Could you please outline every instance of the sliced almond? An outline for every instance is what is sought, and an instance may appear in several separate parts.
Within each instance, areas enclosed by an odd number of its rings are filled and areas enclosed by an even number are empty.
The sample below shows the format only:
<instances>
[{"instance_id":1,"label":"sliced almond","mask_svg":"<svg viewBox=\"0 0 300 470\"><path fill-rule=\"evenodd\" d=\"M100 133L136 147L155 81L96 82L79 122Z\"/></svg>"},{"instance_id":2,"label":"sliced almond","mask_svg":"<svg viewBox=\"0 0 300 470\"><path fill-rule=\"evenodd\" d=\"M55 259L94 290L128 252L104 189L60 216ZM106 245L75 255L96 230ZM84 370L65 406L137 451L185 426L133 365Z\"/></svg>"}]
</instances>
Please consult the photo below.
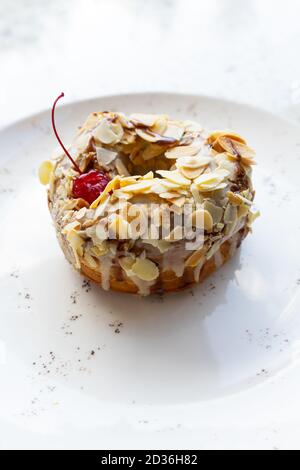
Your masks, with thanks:
<instances>
[{"instance_id":1,"label":"sliced almond","mask_svg":"<svg viewBox=\"0 0 300 470\"><path fill-rule=\"evenodd\" d=\"M163 135L166 137L172 138L178 141L181 139L184 133L185 129L180 125L173 123L169 123Z\"/></svg>"},{"instance_id":2,"label":"sliced almond","mask_svg":"<svg viewBox=\"0 0 300 470\"><path fill-rule=\"evenodd\" d=\"M196 179L197 178L203 173L204 169L200 167L198 168L193 169L191 168L179 167L179 170L182 175L186 178L192 180Z\"/></svg>"},{"instance_id":3,"label":"sliced almond","mask_svg":"<svg viewBox=\"0 0 300 470\"><path fill-rule=\"evenodd\" d=\"M244 204L238 206L238 218L242 218L246 216L249 212L249 208L250 209L248 205Z\"/></svg>"},{"instance_id":4,"label":"sliced almond","mask_svg":"<svg viewBox=\"0 0 300 470\"><path fill-rule=\"evenodd\" d=\"M79 220L83 219L86 214L87 210L87 208L86 207L82 207L76 214L75 216L77 220Z\"/></svg>"},{"instance_id":5,"label":"sliced almond","mask_svg":"<svg viewBox=\"0 0 300 470\"><path fill-rule=\"evenodd\" d=\"M190 180L181 175L178 170L172 171L160 170L156 172L164 178L165 178L170 181L184 187L188 187L190 184Z\"/></svg>"},{"instance_id":6,"label":"sliced almond","mask_svg":"<svg viewBox=\"0 0 300 470\"><path fill-rule=\"evenodd\" d=\"M213 219L209 212L206 210L200 209L198 209L192 213L190 217L190 222L192 226L192 227L196 227L198 229L203 229L207 231L207 232L211 232L213 227Z\"/></svg>"},{"instance_id":7,"label":"sliced almond","mask_svg":"<svg viewBox=\"0 0 300 470\"><path fill-rule=\"evenodd\" d=\"M100 217L104 214L105 211L108 206L110 199L110 198L109 194L106 194L106 195L102 200L101 202L96 209L94 215L94 220Z\"/></svg>"},{"instance_id":8,"label":"sliced almond","mask_svg":"<svg viewBox=\"0 0 300 470\"><path fill-rule=\"evenodd\" d=\"M107 221L106 219L102 219L96 226L95 230L95 234L97 238L101 241L108 239L109 234L108 233Z\"/></svg>"},{"instance_id":9,"label":"sliced almond","mask_svg":"<svg viewBox=\"0 0 300 470\"><path fill-rule=\"evenodd\" d=\"M197 155L199 152L201 147L196 145L188 145L184 146L180 146L174 147L165 152L165 157L169 159L176 159L180 157Z\"/></svg>"},{"instance_id":10,"label":"sliced almond","mask_svg":"<svg viewBox=\"0 0 300 470\"><path fill-rule=\"evenodd\" d=\"M209 212L213 219L213 223L216 224L220 223L222 219L223 215L223 208L220 207L216 205L211 202L206 200L203 205L204 209Z\"/></svg>"},{"instance_id":11,"label":"sliced almond","mask_svg":"<svg viewBox=\"0 0 300 470\"><path fill-rule=\"evenodd\" d=\"M132 273L138 277L138 278L149 282L153 281L159 277L159 270L155 263L154 263L150 260L146 258L137 258L131 269Z\"/></svg>"},{"instance_id":12,"label":"sliced almond","mask_svg":"<svg viewBox=\"0 0 300 470\"><path fill-rule=\"evenodd\" d=\"M116 158L118 154L119 153L105 148L103 147L96 147L96 151L98 163L100 164L100 166L104 165L106 166L111 164Z\"/></svg>"},{"instance_id":13,"label":"sliced almond","mask_svg":"<svg viewBox=\"0 0 300 470\"><path fill-rule=\"evenodd\" d=\"M63 234L67 234L71 231L73 231L80 228L80 224L79 221L73 221L64 226L63 230L62 228L62 232Z\"/></svg>"},{"instance_id":14,"label":"sliced almond","mask_svg":"<svg viewBox=\"0 0 300 470\"><path fill-rule=\"evenodd\" d=\"M144 180L142 180L134 184L129 185L122 188L123 191L128 193L129 192L136 194L137 193L144 193L145 191L150 189L152 185L152 180L148 179Z\"/></svg>"},{"instance_id":15,"label":"sliced almond","mask_svg":"<svg viewBox=\"0 0 300 470\"><path fill-rule=\"evenodd\" d=\"M248 226L250 226L251 228L251 226L257 218L261 215L259 211L255 211L257 212L250 212L248 216Z\"/></svg>"},{"instance_id":16,"label":"sliced almond","mask_svg":"<svg viewBox=\"0 0 300 470\"><path fill-rule=\"evenodd\" d=\"M130 174L128 170L125 165L121 159L122 158L117 158L115 162L115 166L117 171L120 176L126 177L130 176Z\"/></svg>"},{"instance_id":17,"label":"sliced almond","mask_svg":"<svg viewBox=\"0 0 300 470\"><path fill-rule=\"evenodd\" d=\"M133 256L126 256L119 258L119 260L118 260L121 267L126 273L128 276L132 275L131 267L135 264L135 257Z\"/></svg>"},{"instance_id":18,"label":"sliced almond","mask_svg":"<svg viewBox=\"0 0 300 470\"><path fill-rule=\"evenodd\" d=\"M38 172L39 179L42 185L48 185L50 181L51 175L53 172L54 166L52 162L50 161L44 161L41 165Z\"/></svg>"},{"instance_id":19,"label":"sliced almond","mask_svg":"<svg viewBox=\"0 0 300 470\"><path fill-rule=\"evenodd\" d=\"M159 118L161 116L153 114L134 113L129 116L130 121L137 125L141 125L143 126L150 127L154 126L154 125Z\"/></svg>"},{"instance_id":20,"label":"sliced almond","mask_svg":"<svg viewBox=\"0 0 300 470\"><path fill-rule=\"evenodd\" d=\"M206 156L189 156L185 157L179 157L176 162L176 165L178 168L181 167L187 168L194 169L200 168L208 166L211 162L212 161L212 157Z\"/></svg>"},{"instance_id":21,"label":"sliced almond","mask_svg":"<svg viewBox=\"0 0 300 470\"><path fill-rule=\"evenodd\" d=\"M78 269L79 269L81 264L80 261L80 257L82 257L83 253L83 249L84 241L78 234L75 230L72 230L67 233L66 238L73 252L75 259L75 264L77 268Z\"/></svg>"},{"instance_id":22,"label":"sliced almond","mask_svg":"<svg viewBox=\"0 0 300 470\"><path fill-rule=\"evenodd\" d=\"M168 116L166 115L160 115L153 125L152 126L152 131L158 134L163 135L166 130L168 121Z\"/></svg>"},{"instance_id":23,"label":"sliced almond","mask_svg":"<svg viewBox=\"0 0 300 470\"><path fill-rule=\"evenodd\" d=\"M90 206L91 209L93 209L97 208L100 203L105 199L107 194L108 194L112 191L119 188L120 186L120 178L121 177L117 176L115 178L108 183L104 190L99 196Z\"/></svg>"},{"instance_id":24,"label":"sliced almond","mask_svg":"<svg viewBox=\"0 0 300 470\"><path fill-rule=\"evenodd\" d=\"M118 134L117 130L122 126L117 127L117 126L113 127L113 126L108 120L104 118L96 128L94 129L92 134L96 140L100 141L102 143L106 144L110 144L117 143L121 138L120 134Z\"/></svg>"},{"instance_id":25,"label":"sliced almond","mask_svg":"<svg viewBox=\"0 0 300 470\"><path fill-rule=\"evenodd\" d=\"M224 214L224 220L225 224L236 223L237 219L237 207L231 204L227 204Z\"/></svg>"},{"instance_id":26,"label":"sliced almond","mask_svg":"<svg viewBox=\"0 0 300 470\"><path fill-rule=\"evenodd\" d=\"M150 130L143 129L141 128L137 128L136 130L136 134L142 139L148 142L161 144L162 145L166 145L175 144L177 140L176 139L172 137L164 136L155 133Z\"/></svg>"},{"instance_id":27,"label":"sliced almond","mask_svg":"<svg viewBox=\"0 0 300 470\"><path fill-rule=\"evenodd\" d=\"M228 171L224 169L217 169L217 170L210 172L205 173L200 176L196 179L195 178L194 182L197 188L202 190L205 191L209 191L215 189L220 186L220 185L225 178L229 175Z\"/></svg>"},{"instance_id":28,"label":"sliced almond","mask_svg":"<svg viewBox=\"0 0 300 470\"><path fill-rule=\"evenodd\" d=\"M226 194L230 202L235 205L240 205L245 204L249 206L251 206L253 202L247 199L241 195L237 193L233 193L232 191L228 191L227 194Z\"/></svg>"},{"instance_id":29,"label":"sliced almond","mask_svg":"<svg viewBox=\"0 0 300 470\"><path fill-rule=\"evenodd\" d=\"M196 267L201 261L205 255L206 249L204 246L194 252L186 259L185 264L186 267Z\"/></svg>"}]
</instances>

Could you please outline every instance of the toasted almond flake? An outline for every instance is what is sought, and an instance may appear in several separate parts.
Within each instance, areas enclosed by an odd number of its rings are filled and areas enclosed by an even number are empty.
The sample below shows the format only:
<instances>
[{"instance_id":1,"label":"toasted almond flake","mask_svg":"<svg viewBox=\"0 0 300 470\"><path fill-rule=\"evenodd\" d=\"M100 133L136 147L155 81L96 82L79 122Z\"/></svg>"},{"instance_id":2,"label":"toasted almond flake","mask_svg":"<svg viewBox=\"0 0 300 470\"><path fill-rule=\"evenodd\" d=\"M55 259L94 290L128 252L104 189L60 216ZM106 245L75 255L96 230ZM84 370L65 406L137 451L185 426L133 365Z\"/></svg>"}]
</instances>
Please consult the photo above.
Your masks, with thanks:
<instances>
[{"instance_id":1,"label":"toasted almond flake","mask_svg":"<svg viewBox=\"0 0 300 470\"><path fill-rule=\"evenodd\" d=\"M179 157L176 162L176 164L177 168L181 167L185 168L196 169L200 168L205 167L211 163L212 159L212 157L204 156L197 156L199 157L193 156L191 157L189 156L185 157Z\"/></svg>"},{"instance_id":2,"label":"toasted almond flake","mask_svg":"<svg viewBox=\"0 0 300 470\"><path fill-rule=\"evenodd\" d=\"M171 149L165 152L165 157L169 159L176 159L180 157L191 156L197 155L199 153L201 146L193 145L187 145L185 146L178 146Z\"/></svg>"},{"instance_id":3,"label":"toasted almond flake","mask_svg":"<svg viewBox=\"0 0 300 470\"><path fill-rule=\"evenodd\" d=\"M244 204L238 206L238 218L240 218L244 217L249 213L249 209L250 209L248 205Z\"/></svg>"},{"instance_id":4,"label":"toasted almond flake","mask_svg":"<svg viewBox=\"0 0 300 470\"><path fill-rule=\"evenodd\" d=\"M195 251L186 259L185 264L186 267L196 267L202 261L206 251L207 250L206 247L202 246L202 247Z\"/></svg>"},{"instance_id":5,"label":"toasted almond flake","mask_svg":"<svg viewBox=\"0 0 300 470\"><path fill-rule=\"evenodd\" d=\"M142 152L142 156L143 160L147 161L162 155L163 151L163 150L162 146L156 143L151 143L146 146Z\"/></svg>"},{"instance_id":6,"label":"toasted almond flake","mask_svg":"<svg viewBox=\"0 0 300 470\"><path fill-rule=\"evenodd\" d=\"M170 192L162 192L158 195L162 198L165 199L171 199L178 198L180 197L180 193L179 195L178 193L169 191Z\"/></svg>"},{"instance_id":7,"label":"toasted almond flake","mask_svg":"<svg viewBox=\"0 0 300 470\"><path fill-rule=\"evenodd\" d=\"M134 184L123 187L122 190L124 192L138 193L142 193L151 188L152 182L152 180L142 180Z\"/></svg>"},{"instance_id":8,"label":"toasted almond flake","mask_svg":"<svg viewBox=\"0 0 300 470\"><path fill-rule=\"evenodd\" d=\"M180 208L184 205L186 201L186 197L185 196L181 196L181 197L178 198L178 197L174 199L169 199L170 202L179 208Z\"/></svg>"},{"instance_id":9,"label":"toasted almond flake","mask_svg":"<svg viewBox=\"0 0 300 470\"><path fill-rule=\"evenodd\" d=\"M139 137L148 142L153 142L151 143L157 142L160 138L161 136L152 132L141 129L137 128L139 129L136 129L136 133Z\"/></svg>"},{"instance_id":10,"label":"toasted almond flake","mask_svg":"<svg viewBox=\"0 0 300 470\"><path fill-rule=\"evenodd\" d=\"M118 154L119 153L105 148L103 147L96 147L96 151L98 163L101 165L105 165L106 166L111 164L116 158Z\"/></svg>"},{"instance_id":11,"label":"toasted almond flake","mask_svg":"<svg viewBox=\"0 0 300 470\"><path fill-rule=\"evenodd\" d=\"M99 196L90 206L91 209L93 209L97 208L100 203L104 200L107 194L114 190L119 188L120 184L120 178L121 177L117 176L115 178L108 183L104 190Z\"/></svg>"},{"instance_id":12,"label":"toasted almond flake","mask_svg":"<svg viewBox=\"0 0 300 470\"><path fill-rule=\"evenodd\" d=\"M124 131L122 126L120 122L117 120L118 121L114 121L111 123L111 127L113 131L116 136L117 140L117 142L119 142L121 141L124 134Z\"/></svg>"},{"instance_id":13,"label":"toasted almond flake","mask_svg":"<svg viewBox=\"0 0 300 470\"><path fill-rule=\"evenodd\" d=\"M104 118L97 127L93 130L93 134L94 138L102 143L107 144L117 143L121 138L115 131L117 130L117 127L113 128L112 124L108 122L108 120Z\"/></svg>"},{"instance_id":14,"label":"toasted almond flake","mask_svg":"<svg viewBox=\"0 0 300 470\"><path fill-rule=\"evenodd\" d=\"M251 206L253 202L247 199L241 195L237 193L234 193L230 191L228 191L227 194L226 194L230 202L235 205L240 205L245 204Z\"/></svg>"},{"instance_id":15,"label":"toasted almond flake","mask_svg":"<svg viewBox=\"0 0 300 470\"><path fill-rule=\"evenodd\" d=\"M134 129L134 127L133 123L131 123L123 113L117 113L118 119L120 123L122 126L123 127L127 129Z\"/></svg>"},{"instance_id":16,"label":"toasted almond flake","mask_svg":"<svg viewBox=\"0 0 300 470\"><path fill-rule=\"evenodd\" d=\"M168 145L176 143L176 139L172 137L164 136L155 133L150 130L146 130L141 128L137 128L136 130L136 134L142 139L149 142L153 143L157 143L163 145Z\"/></svg>"},{"instance_id":17,"label":"toasted almond flake","mask_svg":"<svg viewBox=\"0 0 300 470\"><path fill-rule=\"evenodd\" d=\"M180 140L184 133L185 129L180 125L178 125L174 123L169 123L167 126L167 128L164 133L164 137L169 137L174 139L178 141L180 141Z\"/></svg>"},{"instance_id":18,"label":"toasted almond flake","mask_svg":"<svg viewBox=\"0 0 300 470\"><path fill-rule=\"evenodd\" d=\"M158 134L163 135L167 127L168 117L167 115L160 115L153 125L152 126L152 131Z\"/></svg>"},{"instance_id":19,"label":"toasted almond flake","mask_svg":"<svg viewBox=\"0 0 300 470\"><path fill-rule=\"evenodd\" d=\"M148 127L152 127L160 117L159 115L152 114L134 113L129 116L130 121L131 121L135 124L144 126Z\"/></svg>"},{"instance_id":20,"label":"toasted almond flake","mask_svg":"<svg viewBox=\"0 0 300 470\"><path fill-rule=\"evenodd\" d=\"M250 211L248 217L248 226L250 226L251 228L251 226L258 217L260 217L260 211L258 211L254 212L254 213Z\"/></svg>"},{"instance_id":21,"label":"toasted almond flake","mask_svg":"<svg viewBox=\"0 0 300 470\"><path fill-rule=\"evenodd\" d=\"M96 259L87 252L85 252L84 256L84 260L89 267L93 269L97 269L99 266L99 264Z\"/></svg>"},{"instance_id":22,"label":"toasted almond flake","mask_svg":"<svg viewBox=\"0 0 300 470\"><path fill-rule=\"evenodd\" d=\"M184 187L188 187L190 184L190 180L186 178L177 171L179 170L172 171L160 170L155 173L157 173L164 178L165 178L170 181Z\"/></svg>"},{"instance_id":23,"label":"toasted almond flake","mask_svg":"<svg viewBox=\"0 0 300 470\"><path fill-rule=\"evenodd\" d=\"M204 209L209 212L213 219L213 223L217 225L220 221L221 222L223 215L223 208L222 208L207 200L205 200L203 205Z\"/></svg>"},{"instance_id":24,"label":"toasted almond flake","mask_svg":"<svg viewBox=\"0 0 300 470\"><path fill-rule=\"evenodd\" d=\"M120 188L131 185L131 184L135 184L137 181L138 176L129 176L127 177L123 177L120 181Z\"/></svg>"},{"instance_id":25,"label":"toasted almond flake","mask_svg":"<svg viewBox=\"0 0 300 470\"><path fill-rule=\"evenodd\" d=\"M81 220L86 215L87 209L86 207L82 207L76 214L76 216L75 216L77 220Z\"/></svg>"},{"instance_id":26,"label":"toasted almond flake","mask_svg":"<svg viewBox=\"0 0 300 470\"><path fill-rule=\"evenodd\" d=\"M114 191L113 195L120 200L124 200L127 201L133 197L133 193L127 193L122 190L124 189L118 189Z\"/></svg>"},{"instance_id":27,"label":"toasted almond flake","mask_svg":"<svg viewBox=\"0 0 300 470\"><path fill-rule=\"evenodd\" d=\"M101 241L107 240L109 235L108 232L107 221L106 219L102 219L96 226L95 230L95 234L97 238Z\"/></svg>"},{"instance_id":28,"label":"toasted almond flake","mask_svg":"<svg viewBox=\"0 0 300 470\"><path fill-rule=\"evenodd\" d=\"M100 119L100 115L98 113L94 113L94 112L90 114L89 115L84 123L81 128L81 130L84 130L89 131L94 128L95 128L97 124L98 124Z\"/></svg>"},{"instance_id":29,"label":"toasted almond flake","mask_svg":"<svg viewBox=\"0 0 300 470\"><path fill-rule=\"evenodd\" d=\"M232 204L227 204L224 214L224 220L225 224L236 223L237 219L237 210L236 206L230 205Z\"/></svg>"},{"instance_id":30,"label":"toasted almond flake","mask_svg":"<svg viewBox=\"0 0 300 470\"><path fill-rule=\"evenodd\" d=\"M241 143L227 136L221 136L218 140L219 145L222 147L223 151L225 150L225 151L234 156L237 156L249 158L253 159L255 157L255 153L254 150L249 147L244 143Z\"/></svg>"},{"instance_id":31,"label":"toasted almond flake","mask_svg":"<svg viewBox=\"0 0 300 470\"><path fill-rule=\"evenodd\" d=\"M94 215L94 220L100 217L104 214L105 210L108 206L110 200L110 196L107 194L102 200L101 202L96 209Z\"/></svg>"},{"instance_id":32,"label":"toasted almond flake","mask_svg":"<svg viewBox=\"0 0 300 470\"><path fill-rule=\"evenodd\" d=\"M115 162L115 166L119 175L122 176L126 176L126 177L130 176L130 174L127 169L125 165L121 159L122 158L117 158Z\"/></svg>"},{"instance_id":33,"label":"toasted almond flake","mask_svg":"<svg viewBox=\"0 0 300 470\"><path fill-rule=\"evenodd\" d=\"M213 227L213 220L211 214L206 210L201 209L197 209L191 214L190 218L190 222L192 226L197 228L198 229L203 229L207 231L207 232L211 232Z\"/></svg>"},{"instance_id":34,"label":"toasted almond flake","mask_svg":"<svg viewBox=\"0 0 300 470\"><path fill-rule=\"evenodd\" d=\"M201 203L203 199L198 189L195 184L192 184L190 189L193 197L196 204Z\"/></svg>"},{"instance_id":35,"label":"toasted almond flake","mask_svg":"<svg viewBox=\"0 0 300 470\"><path fill-rule=\"evenodd\" d=\"M224 147L220 144L219 140L223 138L224 137L228 138L236 142L240 142L242 144L246 144L246 142L242 137L237 134L233 133L230 131L215 131L209 135L207 139L207 143L213 147L217 152L220 152L224 151Z\"/></svg>"},{"instance_id":36,"label":"toasted almond flake","mask_svg":"<svg viewBox=\"0 0 300 470\"><path fill-rule=\"evenodd\" d=\"M197 178L202 174L204 170L200 167L201 168L191 169L192 168L179 167L179 170L182 175L186 178L192 180L196 179Z\"/></svg>"},{"instance_id":37,"label":"toasted almond flake","mask_svg":"<svg viewBox=\"0 0 300 470\"><path fill-rule=\"evenodd\" d=\"M73 252L75 259L75 264L77 269L79 269L81 264L80 262L80 258L83 254L83 249L84 241L78 234L75 230L71 230L67 233L66 238Z\"/></svg>"},{"instance_id":38,"label":"toasted almond flake","mask_svg":"<svg viewBox=\"0 0 300 470\"><path fill-rule=\"evenodd\" d=\"M153 281L159 276L159 270L155 263L154 263L150 260L146 258L137 258L131 269L132 273L138 277L138 278L148 282Z\"/></svg>"},{"instance_id":39,"label":"toasted almond flake","mask_svg":"<svg viewBox=\"0 0 300 470\"><path fill-rule=\"evenodd\" d=\"M217 169L217 170L200 175L194 182L195 184L198 188L210 190L220 185L220 184L229 174L228 170L222 169Z\"/></svg>"},{"instance_id":40,"label":"toasted almond flake","mask_svg":"<svg viewBox=\"0 0 300 470\"><path fill-rule=\"evenodd\" d=\"M48 185L50 181L51 175L53 172L54 166L52 162L50 161L44 161L41 165L38 172L39 179L42 185Z\"/></svg>"},{"instance_id":41,"label":"toasted almond flake","mask_svg":"<svg viewBox=\"0 0 300 470\"><path fill-rule=\"evenodd\" d=\"M80 224L79 221L74 221L69 223L62 229L62 233L64 234L68 234L71 231L73 231L80 228Z\"/></svg>"},{"instance_id":42,"label":"toasted almond flake","mask_svg":"<svg viewBox=\"0 0 300 470\"><path fill-rule=\"evenodd\" d=\"M149 171L149 172L145 174L142 178L144 180L152 179L154 178L154 174L153 171Z\"/></svg>"},{"instance_id":43,"label":"toasted almond flake","mask_svg":"<svg viewBox=\"0 0 300 470\"><path fill-rule=\"evenodd\" d=\"M75 140L72 146L76 152L77 154L82 153L88 149L90 145L91 141L91 134L89 133L81 133Z\"/></svg>"}]
</instances>

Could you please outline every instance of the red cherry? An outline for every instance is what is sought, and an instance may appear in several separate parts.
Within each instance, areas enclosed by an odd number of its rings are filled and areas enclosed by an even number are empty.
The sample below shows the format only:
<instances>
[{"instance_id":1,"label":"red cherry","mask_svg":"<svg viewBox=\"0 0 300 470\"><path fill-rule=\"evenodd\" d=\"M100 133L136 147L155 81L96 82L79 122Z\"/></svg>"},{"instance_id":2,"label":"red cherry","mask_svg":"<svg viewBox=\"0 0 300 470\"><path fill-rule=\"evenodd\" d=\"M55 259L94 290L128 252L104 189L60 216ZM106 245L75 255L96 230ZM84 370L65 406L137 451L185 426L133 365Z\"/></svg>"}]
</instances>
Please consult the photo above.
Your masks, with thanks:
<instances>
[{"instance_id":1,"label":"red cherry","mask_svg":"<svg viewBox=\"0 0 300 470\"><path fill-rule=\"evenodd\" d=\"M109 176L101 172L96 170L92 170L85 174L82 174L75 179L73 185L73 196L76 198L81 198L85 200L90 204L103 192L110 180Z\"/></svg>"}]
</instances>

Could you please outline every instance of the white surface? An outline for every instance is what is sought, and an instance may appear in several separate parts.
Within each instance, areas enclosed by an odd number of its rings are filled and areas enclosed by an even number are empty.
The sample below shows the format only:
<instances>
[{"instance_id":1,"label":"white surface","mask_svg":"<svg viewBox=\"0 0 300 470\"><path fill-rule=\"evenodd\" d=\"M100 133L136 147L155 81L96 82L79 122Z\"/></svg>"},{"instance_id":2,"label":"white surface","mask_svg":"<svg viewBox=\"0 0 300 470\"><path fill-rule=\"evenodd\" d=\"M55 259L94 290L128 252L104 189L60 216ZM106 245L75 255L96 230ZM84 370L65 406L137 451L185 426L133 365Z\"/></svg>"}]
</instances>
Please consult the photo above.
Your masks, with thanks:
<instances>
[{"instance_id":1,"label":"white surface","mask_svg":"<svg viewBox=\"0 0 300 470\"><path fill-rule=\"evenodd\" d=\"M1 166L0 183L0 205L3 224L0 233L1 258L0 271L1 310L0 321L1 342L0 357L0 445L4 448L192 448L299 448L300 414L299 348L300 342L299 294L300 270L298 203L300 140L297 126L261 111L227 102L192 96L153 95L148 94L105 98L59 108L57 119L62 134L67 138L90 111L96 109L121 109L125 111L168 112L175 117L198 119L209 127L231 127L247 137L259 154L254 180L257 191L257 203L263 215L255 224L253 235L248 237L233 260L205 283L192 290L160 299L151 297L146 299L105 292L94 286L86 292L82 278L71 270L58 247L47 209L44 189L38 185L35 174L40 162L55 144L49 126L49 111L2 131L0 137Z\"/></svg>"},{"instance_id":2,"label":"white surface","mask_svg":"<svg viewBox=\"0 0 300 470\"><path fill-rule=\"evenodd\" d=\"M153 91L159 90L196 93L227 98L273 110L277 110L300 102L300 62L297 58L299 54L300 34L299 22L300 4L298 0L60 0L43 1L36 0L0 0L0 126L49 107L57 95L63 90L68 101L120 92Z\"/></svg>"}]
</instances>

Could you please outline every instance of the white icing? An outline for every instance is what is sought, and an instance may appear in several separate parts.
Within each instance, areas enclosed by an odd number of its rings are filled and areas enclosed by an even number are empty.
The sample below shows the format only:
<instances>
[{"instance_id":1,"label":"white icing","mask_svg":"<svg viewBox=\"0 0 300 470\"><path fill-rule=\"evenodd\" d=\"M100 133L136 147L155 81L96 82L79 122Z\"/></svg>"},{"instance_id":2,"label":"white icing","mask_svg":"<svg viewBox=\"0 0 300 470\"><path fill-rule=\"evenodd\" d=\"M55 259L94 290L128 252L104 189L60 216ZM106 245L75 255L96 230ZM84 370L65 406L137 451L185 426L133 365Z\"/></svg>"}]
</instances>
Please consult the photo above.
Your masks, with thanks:
<instances>
[{"instance_id":1,"label":"white icing","mask_svg":"<svg viewBox=\"0 0 300 470\"><path fill-rule=\"evenodd\" d=\"M144 296L148 296L150 294L150 290L152 285L155 284L156 280L152 281L146 281L142 280L136 276L130 276L130 278L134 283L137 287L140 295Z\"/></svg>"},{"instance_id":2,"label":"white icing","mask_svg":"<svg viewBox=\"0 0 300 470\"><path fill-rule=\"evenodd\" d=\"M194 280L196 283L199 282L200 274L205 261L205 257L203 257L200 261L198 265L194 268Z\"/></svg>"},{"instance_id":3,"label":"white icing","mask_svg":"<svg viewBox=\"0 0 300 470\"><path fill-rule=\"evenodd\" d=\"M112 259L111 256L105 256L101 258L101 280L102 280L101 284L103 289L105 290L109 290L110 286L110 271L112 263Z\"/></svg>"},{"instance_id":4,"label":"white icing","mask_svg":"<svg viewBox=\"0 0 300 470\"><path fill-rule=\"evenodd\" d=\"M173 248L164 254L163 259L163 264L162 268L163 272L170 270L174 272L175 273L177 277L182 277L183 274L185 269L185 265L186 251L184 250L180 251L180 249Z\"/></svg>"},{"instance_id":5,"label":"white icing","mask_svg":"<svg viewBox=\"0 0 300 470\"><path fill-rule=\"evenodd\" d=\"M223 264L223 256L221 252L221 249L220 249L215 253L214 258L215 265L217 269L221 267Z\"/></svg>"}]
</instances>

